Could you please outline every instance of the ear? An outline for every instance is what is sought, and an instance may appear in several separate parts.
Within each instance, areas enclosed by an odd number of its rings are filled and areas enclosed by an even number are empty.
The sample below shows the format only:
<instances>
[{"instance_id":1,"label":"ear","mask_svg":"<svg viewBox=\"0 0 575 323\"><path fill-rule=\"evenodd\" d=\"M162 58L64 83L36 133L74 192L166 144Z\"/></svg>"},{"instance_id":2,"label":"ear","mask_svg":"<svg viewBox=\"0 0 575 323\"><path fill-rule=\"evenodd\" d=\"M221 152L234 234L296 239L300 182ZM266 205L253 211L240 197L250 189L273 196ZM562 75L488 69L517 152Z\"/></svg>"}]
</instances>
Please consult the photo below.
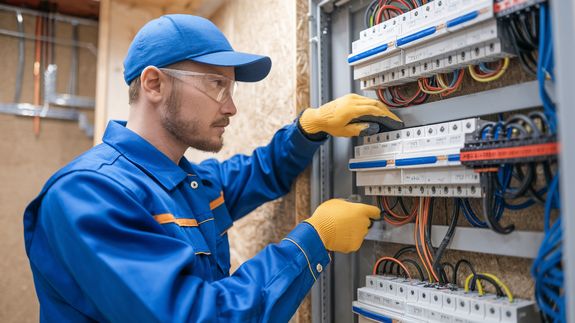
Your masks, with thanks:
<instances>
[{"instance_id":1,"label":"ear","mask_svg":"<svg viewBox=\"0 0 575 323\"><path fill-rule=\"evenodd\" d=\"M141 90L140 95L146 98L148 102L156 103L160 103L166 95L167 87L166 85L168 84L166 76L157 68L153 66L147 66L142 72L140 76L141 82Z\"/></svg>"}]
</instances>

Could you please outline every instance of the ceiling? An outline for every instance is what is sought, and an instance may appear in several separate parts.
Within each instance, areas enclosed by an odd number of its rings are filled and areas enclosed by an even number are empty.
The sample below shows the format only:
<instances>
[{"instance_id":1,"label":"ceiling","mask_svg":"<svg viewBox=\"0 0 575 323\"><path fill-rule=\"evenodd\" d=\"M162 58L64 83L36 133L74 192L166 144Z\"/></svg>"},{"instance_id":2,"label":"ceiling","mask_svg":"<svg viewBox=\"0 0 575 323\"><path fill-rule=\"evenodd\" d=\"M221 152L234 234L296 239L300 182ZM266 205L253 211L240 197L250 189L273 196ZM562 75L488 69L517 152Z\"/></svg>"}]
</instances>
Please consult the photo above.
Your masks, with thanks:
<instances>
[{"instance_id":1,"label":"ceiling","mask_svg":"<svg viewBox=\"0 0 575 323\"><path fill-rule=\"evenodd\" d=\"M15 6L32 9L45 11L49 11L51 8L61 14L93 19L97 19L99 15L100 0L27 0L0 0L2 3Z\"/></svg>"},{"instance_id":2,"label":"ceiling","mask_svg":"<svg viewBox=\"0 0 575 323\"><path fill-rule=\"evenodd\" d=\"M48 11L51 8L61 14L85 18L98 19L99 14L100 0L0 0L0 3L32 9ZM139 6L154 6L161 7L172 12L178 11L182 11L208 17L222 4L223 0L115 0L121 2L128 3Z\"/></svg>"}]
</instances>

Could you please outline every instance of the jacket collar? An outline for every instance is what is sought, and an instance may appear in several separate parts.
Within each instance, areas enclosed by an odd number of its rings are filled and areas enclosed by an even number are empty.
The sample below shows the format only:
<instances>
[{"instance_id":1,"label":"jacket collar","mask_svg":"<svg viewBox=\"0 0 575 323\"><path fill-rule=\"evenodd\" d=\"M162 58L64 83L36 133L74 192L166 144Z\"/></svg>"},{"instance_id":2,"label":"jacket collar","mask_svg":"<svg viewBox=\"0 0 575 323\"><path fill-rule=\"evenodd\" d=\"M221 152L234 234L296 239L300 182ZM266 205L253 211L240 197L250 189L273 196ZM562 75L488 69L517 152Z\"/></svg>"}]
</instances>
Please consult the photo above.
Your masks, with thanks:
<instances>
[{"instance_id":1,"label":"jacket collar","mask_svg":"<svg viewBox=\"0 0 575 323\"><path fill-rule=\"evenodd\" d=\"M103 142L111 146L133 163L143 170L151 177L155 179L166 189L170 191L180 183L187 177L187 173L164 154L150 143L140 136L126 127L126 121L121 121L111 120L108 124L103 137Z\"/></svg>"}]
</instances>

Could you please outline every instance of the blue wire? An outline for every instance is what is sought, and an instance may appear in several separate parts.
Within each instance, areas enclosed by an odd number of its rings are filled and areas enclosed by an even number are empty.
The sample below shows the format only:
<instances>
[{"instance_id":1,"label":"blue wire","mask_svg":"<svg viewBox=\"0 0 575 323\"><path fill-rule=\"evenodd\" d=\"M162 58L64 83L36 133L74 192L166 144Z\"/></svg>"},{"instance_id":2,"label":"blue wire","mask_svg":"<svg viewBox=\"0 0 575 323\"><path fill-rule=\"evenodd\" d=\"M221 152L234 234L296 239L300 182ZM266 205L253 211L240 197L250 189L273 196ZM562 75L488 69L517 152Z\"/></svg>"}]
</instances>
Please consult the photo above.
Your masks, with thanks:
<instances>
[{"instance_id":1,"label":"blue wire","mask_svg":"<svg viewBox=\"0 0 575 323\"><path fill-rule=\"evenodd\" d=\"M560 208L559 191L558 187L559 179L559 173L556 173L548 189L545 205L544 220L545 224L544 228L545 234L540 249L531 269L531 273L535 280L535 297L539 307L543 313L555 322L565 322L565 300L564 295L560 295L564 280L564 276L561 267L562 256L563 252L562 239L561 216L552 224L550 219L551 211L555 208Z\"/></svg>"},{"instance_id":2,"label":"blue wire","mask_svg":"<svg viewBox=\"0 0 575 323\"><path fill-rule=\"evenodd\" d=\"M555 107L550 97L545 88L546 75L548 74L554 79L553 66L554 64L552 59L553 55L553 48L550 23L548 13L548 7L546 3L540 5L540 9L539 51L537 76L539 83L539 91L543 104L544 112L547 116L549 120L549 125L551 133L556 133L556 118Z\"/></svg>"}]
</instances>

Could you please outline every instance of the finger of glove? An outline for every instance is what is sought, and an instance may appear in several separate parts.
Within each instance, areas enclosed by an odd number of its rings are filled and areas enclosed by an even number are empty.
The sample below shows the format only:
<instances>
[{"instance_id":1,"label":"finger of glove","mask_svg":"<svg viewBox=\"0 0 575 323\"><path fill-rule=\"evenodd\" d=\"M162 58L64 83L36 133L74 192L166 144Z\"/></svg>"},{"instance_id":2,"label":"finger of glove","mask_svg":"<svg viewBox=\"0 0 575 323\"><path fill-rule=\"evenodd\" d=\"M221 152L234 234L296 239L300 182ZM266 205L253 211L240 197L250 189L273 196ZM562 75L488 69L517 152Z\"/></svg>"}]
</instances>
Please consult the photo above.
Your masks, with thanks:
<instances>
[{"instance_id":1,"label":"finger of glove","mask_svg":"<svg viewBox=\"0 0 575 323\"><path fill-rule=\"evenodd\" d=\"M375 113L365 113L367 114L378 115L376 116L383 115L388 116L389 118L398 122L402 122L402 121L399 117L389 110L389 109L386 105L381 102L380 101L366 98L366 99L370 101L356 101L356 106L361 106L365 107L370 108L370 107L376 109L375 111L379 111Z\"/></svg>"},{"instance_id":2,"label":"finger of glove","mask_svg":"<svg viewBox=\"0 0 575 323\"><path fill-rule=\"evenodd\" d=\"M351 119L357 118L363 116L369 115L370 116L385 116L396 121L401 122L401 119L400 119L388 109L384 106L380 107L373 105L367 105L361 104L363 105L349 105L345 112L347 116Z\"/></svg>"},{"instance_id":3,"label":"finger of glove","mask_svg":"<svg viewBox=\"0 0 575 323\"><path fill-rule=\"evenodd\" d=\"M363 123L367 122L378 125L378 132L382 132L396 130L400 129L404 127L404 122L395 120L387 116L378 116L365 115L354 119L349 123Z\"/></svg>"},{"instance_id":4,"label":"finger of glove","mask_svg":"<svg viewBox=\"0 0 575 323\"><path fill-rule=\"evenodd\" d=\"M372 205L361 203L355 203L347 202L345 203L349 203L354 204L349 207L352 207L355 214L359 214L371 219L379 219L380 217L381 210L377 207ZM368 225L367 223L366 226Z\"/></svg>"},{"instance_id":5,"label":"finger of glove","mask_svg":"<svg viewBox=\"0 0 575 323\"><path fill-rule=\"evenodd\" d=\"M380 132L380 126L376 123L368 123L369 126L363 130L359 133L359 136L368 136L376 134Z\"/></svg>"}]
</instances>

